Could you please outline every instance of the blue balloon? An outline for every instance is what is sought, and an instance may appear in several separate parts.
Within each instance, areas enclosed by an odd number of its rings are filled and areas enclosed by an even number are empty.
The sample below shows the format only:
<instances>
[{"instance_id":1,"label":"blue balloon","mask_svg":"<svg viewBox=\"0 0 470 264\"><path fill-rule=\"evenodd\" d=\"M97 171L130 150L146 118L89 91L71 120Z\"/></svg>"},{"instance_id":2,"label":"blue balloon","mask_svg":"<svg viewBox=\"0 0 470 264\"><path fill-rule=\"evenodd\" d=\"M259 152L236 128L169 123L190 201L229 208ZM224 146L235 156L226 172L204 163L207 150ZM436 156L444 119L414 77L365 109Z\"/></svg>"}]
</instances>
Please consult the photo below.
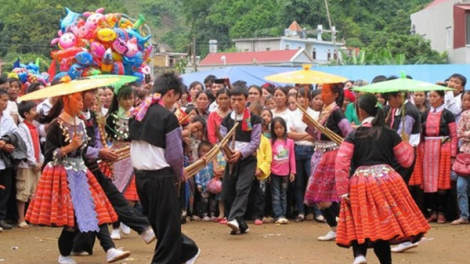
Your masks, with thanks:
<instances>
[{"instance_id":1,"label":"blue balloon","mask_svg":"<svg viewBox=\"0 0 470 264\"><path fill-rule=\"evenodd\" d=\"M26 69L30 72L34 74L39 74L39 66L33 63L29 63L26 67Z\"/></svg>"},{"instance_id":2,"label":"blue balloon","mask_svg":"<svg viewBox=\"0 0 470 264\"><path fill-rule=\"evenodd\" d=\"M119 38L125 41L127 41L129 39L128 35L124 29L119 28L115 28L114 30L117 36L117 38Z\"/></svg>"},{"instance_id":3,"label":"blue balloon","mask_svg":"<svg viewBox=\"0 0 470 264\"><path fill-rule=\"evenodd\" d=\"M138 72L133 72L133 73L132 75L138 78L136 81L136 82L141 83L144 79L144 75L142 73Z\"/></svg>"},{"instance_id":4,"label":"blue balloon","mask_svg":"<svg viewBox=\"0 0 470 264\"><path fill-rule=\"evenodd\" d=\"M123 57L124 65L130 65L134 67L139 67L142 65L143 61L143 53L139 51L139 52L135 53L137 54L131 57L127 57L125 56Z\"/></svg>"},{"instance_id":5,"label":"blue balloon","mask_svg":"<svg viewBox=\"0 0 470 264\"><path fill-rule=\"evenodd\" d=\"M70 77L73 81L74 80L81 76L83 72L83 67L81 65L77 64L73 64L70 68L68 72L67 73Z\"/></svg>"},{"instance_id":6,"label":"blue balloon","mask_svg":"<svg viewBox=\"0 0 470 264\"><path fill-rule=\"evenodd\" d=\"M61 79L67 75L67 72L61 72L57 74L56 74L51 82L55 80L57 80Z\"/></svg>"},{"instance_id":7,"label":"blue balloon","mask_svg":"<svg viewBox=\"0 0 470 264\"><path fill-rule=\"evenodd\" d=\"M89 66L93 64L93 56L88 51L85 51L77 53L75 57L78 63L84 66Z\"/></svg>"},{"instance_id":8,"label":"blue balloon","mask_svg":"<svg viewBox=\"0 0 470 264\"><path fill-rule=\"evenodd\" d=\"M140 33L133 29L127 29L126 31L129 36L129 40L130 39L134 37L137 39L137 42L140 50L143 50L144 48L145 43L151 38L151 35L148 35L146 38L142 37Z\"/></svg>"},{"instance_id":9,"label":"blue balloon","mask_svg":"<svg viewBox=\"0 0 470 264\"><path fill-rule=\"evenodd\" d=\"M18 77L21 82L24 83L27 81L28 73L29 72L20 72L19 74L18 72Z\"/></svg>"},{"instance_id":10,"label":"blue balloon","mask_svg":"<svg viewBox=\"0 0 470 264\"><path fill-rule=\"evenodd\" d=\"M66 16L61 20L61 28L62 32L66 33L67 28L73 24L79 19L80 15L79 13L76 13L67 8L65 8L66 12Z\"/></svg>"}]
</instances>

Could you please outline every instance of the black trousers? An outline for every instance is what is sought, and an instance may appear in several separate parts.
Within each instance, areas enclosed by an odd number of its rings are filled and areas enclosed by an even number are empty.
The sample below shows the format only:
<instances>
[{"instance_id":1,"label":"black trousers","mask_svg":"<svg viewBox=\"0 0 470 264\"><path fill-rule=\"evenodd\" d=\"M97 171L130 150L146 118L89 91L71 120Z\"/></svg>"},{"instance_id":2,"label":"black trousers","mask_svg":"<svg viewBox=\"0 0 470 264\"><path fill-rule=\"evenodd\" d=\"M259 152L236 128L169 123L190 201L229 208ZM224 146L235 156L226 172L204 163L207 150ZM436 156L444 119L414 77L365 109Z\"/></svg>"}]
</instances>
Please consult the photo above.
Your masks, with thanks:
<instances>
[{"instance_id":1,"label":"black trousers","mask_svg":"<svg viewBox=\"0 0 470 264\"><path fill-rule=\"evenodd\" d=\"M116 247L114 243L111 239L107 225L99 225L100 231L98 232L94 232L80 233L77 229L71 230L67 230L69 229L64 227L59 237L58 242L59 251L62 256L70 256L74 245L74 240L78 234L93 234L93 238L92 242L94 243L94 238L95 234L99 239L102 247L106 253L109 249ZM90 236L85 236L88 237Z\"/></svg>"},{"instance_id":2,"label":"black trousers","mask_svg":"<svg viewBox=\"0 0 470 264\"><path fill-rule=\"evenodd\" d=\"M391 264L392 262L390 246L390 242L382 240L377 240L379 241L374 242L373 247L376 255L379 260L380 264ZM356 257L362 254L365 258L367 254L367 250L368 246L367 243L362 244L358 244L357 241L353 241L352 244L354 257Z\"/></svg>"},{"instance_id":3,"label":"black trousers","mask_svg":"<svg viewBox=\"0 0 470 264\"><path fill-rule=\"evenodd\" d=\"M247 208L247 212L245 214L245 219L251 220L255 220L257 219L262 220L265 215L266 199L266 195L267 185L268 179L259 180L255 177L253 180L252 187L250 192L248 204Z\"/></svg>"},{"instance_id":4,"label":"black trousers","mask_svg":"<svg viewBox=\"0 0 470 264\"><path fill-rule=\"evenodd\" d=\"M129 205L127 201L122 194L116 187L109 178L104 175L98 168L94 168L92 171L95 177L104 191L116 212L120 221L135 231L140 234L146 230L150 225L149 221L146 216L133 207ZM74 241L74 245L73 251L78 252L86 251L91 254L93 250L96 233L88 232L90 233L81 233L77 235Z\"/></svg>"},{"instance_id":5,"label":"black trousers","mask_svg":"<svg viewBox=\"0 0 470 264\"><path fill-rule=\"evenodd\" d=\"M5 168L7 169L0 170L0 185L4 187L0 187L0 220L5 220L7 217L7 212L8 202L10 199L11 194L13 185L13 172L14 172L13 168Z\"/></svg>"},{"instance_id":6,"label":"black trousers","mask_svg":"<svg viewBox=\"0 0 470 264\"><path fill-rule=\"evenodd\" d=\"M227 220L231 221L238 218L243 219L245 214L252 185L256 169L257 161L256 157L250 156L234 164L230 174L229 164L226 167L223 183L223 191L222 196L224 201L224 205L229 213Z\"/></svg>"},{"instance_id":7,"label":"black trousers","mask_svg":"<svg viewBox=\"0 0 470 264\"><path fill-rule=\"evenodd\" d=\"M327 208L323 209L321 209L322 214L330 227L336 227L337 225L336 217L340 216L339 215L340 208L340 204L335 202L333 202L331 206Z\"/></svg>"},{"instance_id":8,"label":"black trousers","mask_svg":"<svg viewBox=\"0 0 470 264\"><path fill-rule=\"evenodd\" d=\"M177 185L175 185L175 177L171 169L166 168L158 171L143 171L135 170L137 191L142 204L143 212L148 218L157 238L157 242L153 258L151 264L179 264L184 263L196 255L199 250L195 242L181 232L181 221Z\"/></svg>"}]
</instances>

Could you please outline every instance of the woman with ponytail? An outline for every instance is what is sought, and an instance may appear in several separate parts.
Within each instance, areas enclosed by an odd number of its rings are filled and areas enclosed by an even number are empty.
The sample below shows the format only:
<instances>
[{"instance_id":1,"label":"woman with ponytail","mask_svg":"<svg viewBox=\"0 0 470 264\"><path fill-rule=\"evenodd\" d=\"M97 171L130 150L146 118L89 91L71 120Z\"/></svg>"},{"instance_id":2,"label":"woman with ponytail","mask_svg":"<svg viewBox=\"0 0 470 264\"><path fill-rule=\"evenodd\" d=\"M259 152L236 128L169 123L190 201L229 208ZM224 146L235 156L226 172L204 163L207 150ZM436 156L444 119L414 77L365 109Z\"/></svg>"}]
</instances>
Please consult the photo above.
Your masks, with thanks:
<instances>
[{"instance_id":1,"label":"woman with ponytail","mask_svg":"<svg viewBox=\"0 0 470 264\"><path fill-rule=\"evenodd\" d=\"M308 124L307 132L316 139L314 147L315 151L311 160L311 173L305 194L304 201L307 206L316 206L321 210L323 215L331 229L325 236L318 237L318 240L325 241L335 240L336 236L336 231L337 223L336 218L339 214L339 198L336 191L335 182L335 168L336 157L339 146L325 135L313 129L313 124L310 124L306 118L303 120ZM324 105L323 109L319 117L318 122L340 136L345 137L352 131L351 125L345 117L341 109L343 101L343 83L336 83L334 84L323 84L321 94Z\"/></svg>"},{"instance_id":2,"label":"woman with ponytail","mask_svg":"<svg viewBox=\"0 0 470 264\"><path fill-rule=\"evenodd\" d=\"M374 94L365 94L357 100L357 114L362 124L353 132L349 134L341 145L338 152L335 167L336 185L337 195L342 198L336 241L337 245L343 247L353 247L354 260L353 264L367 263L365 258L368 247L372 247L381 264L392 264L390 245L407 241L415 243L431 228L409 193L406 185L402 178L392 167L395 159L404 167L409 167L413 163L414 155L413 147L408 143L402 140L395 131L385 126L384 115ZM350 178L350 167L354 172Z\"/></svg>"}]
</instances>

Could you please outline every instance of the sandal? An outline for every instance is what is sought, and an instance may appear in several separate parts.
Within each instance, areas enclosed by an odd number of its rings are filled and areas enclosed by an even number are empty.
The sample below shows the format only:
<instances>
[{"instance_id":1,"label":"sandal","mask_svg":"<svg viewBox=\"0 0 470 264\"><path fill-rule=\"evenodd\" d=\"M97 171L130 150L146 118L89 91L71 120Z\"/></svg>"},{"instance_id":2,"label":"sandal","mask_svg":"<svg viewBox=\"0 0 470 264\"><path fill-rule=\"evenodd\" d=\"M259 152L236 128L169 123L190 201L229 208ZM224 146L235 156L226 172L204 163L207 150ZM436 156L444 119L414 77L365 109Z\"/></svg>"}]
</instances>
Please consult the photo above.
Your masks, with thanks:
<instances>
[{"instance_id":1,"label":"sandal","mask_svg":"<svg viewBox=\"0 0 470 264\"><path fill-rule=\"evenodd\" d=\"M437 214L438 213L432 213L430 217L427 218L427 222L436 222L438 217Z\"/></svg>"},{"instance_id":2,"label":"sandal","mask_svg":"<svg viewBox=\"0 0 470 264\"><path fill-rule=\"evenodd\" d=\"M22 222L18 224L19 229L20 228L24 228L23 229L29 228L29 225L24 221L22 221Z\"/></svg>"},{"instance_id":3,"label":"sandal","mask_svg":"<svg viewBox=\"0 0 470 264\"><path fill-rule=\"evenodd\" d=\"M444 224L446 221L445 215L442 213L440 213L438 214L437 223L442 224Z\"/></svg>"},{"instance_id":4,"label":"sandal","mask_svg":"<svg viewBox=\"0 0 470 264\"><path fill-rule=\"evenodd\" d=\"M461 217L459 218L458 219L451 222L451 225L455 225L468 224L469 222L469 220Z\"/></svg>"}]
</instances>

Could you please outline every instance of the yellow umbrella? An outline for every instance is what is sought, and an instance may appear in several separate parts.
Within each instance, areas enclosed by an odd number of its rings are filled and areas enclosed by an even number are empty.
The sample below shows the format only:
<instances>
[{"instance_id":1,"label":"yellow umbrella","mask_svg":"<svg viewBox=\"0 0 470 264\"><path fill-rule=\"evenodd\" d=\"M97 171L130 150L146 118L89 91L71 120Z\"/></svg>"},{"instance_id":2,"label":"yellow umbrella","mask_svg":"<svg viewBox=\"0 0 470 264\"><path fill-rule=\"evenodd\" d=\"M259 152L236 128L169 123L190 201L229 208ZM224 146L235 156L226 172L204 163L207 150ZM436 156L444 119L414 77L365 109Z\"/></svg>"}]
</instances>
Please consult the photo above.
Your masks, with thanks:
<instances>
[{"instance_id":1,"label":"yellow umbrella","mask_svg":"<svg viewBox=\"0 0 470 264\"><path fill-rule=\"evenodd\" d=\"M279 83L289 83L310 84L314 84L335 83L339 83L347 81L348 79L343 77L323 72L311 70L311 65L306 64L301 66L304 68L302 70L286 72L273 75L265 77L266 80Z\"/></svg>"},{"instance_id":2,"label":"yellow umbrella","mask_svg":"<svg viewBox=\"0 0 470 264\"><path fill-rule=\"evenodd\" d=\"M70 78L63 78L62 83L33 92L20 97L18 101L26 101L66 95L84 91L100 87L111 86L118 86L135 81L138 78L133 76L117 75L98 75L96 76L91 76L85 79L75 80L70 80Z\"/></svg>"}]
</instances>

